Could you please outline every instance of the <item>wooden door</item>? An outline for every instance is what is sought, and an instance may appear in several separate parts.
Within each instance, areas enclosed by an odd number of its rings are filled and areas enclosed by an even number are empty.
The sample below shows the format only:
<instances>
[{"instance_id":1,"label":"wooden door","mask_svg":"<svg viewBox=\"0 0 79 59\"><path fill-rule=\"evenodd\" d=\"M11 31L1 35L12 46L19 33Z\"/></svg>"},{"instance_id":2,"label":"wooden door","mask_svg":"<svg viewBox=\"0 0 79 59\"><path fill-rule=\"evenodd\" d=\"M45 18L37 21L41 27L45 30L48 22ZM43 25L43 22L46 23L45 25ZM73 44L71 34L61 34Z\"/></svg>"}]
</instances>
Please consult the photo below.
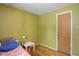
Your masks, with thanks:
<instances>
[{"instance_id":1,"label":"wooden door","mask_svg":"<svg viewBox=\"0 0 79 59\"><path fill-rule=\"evenodd\" d=\"M71 48L70 50L71 45L70 47L71 43L71 12L67 12L69 13L66 13L58 15L58 51L59 51L66 54L70 54L70 52Z\"/></svg>"}]
</instances>

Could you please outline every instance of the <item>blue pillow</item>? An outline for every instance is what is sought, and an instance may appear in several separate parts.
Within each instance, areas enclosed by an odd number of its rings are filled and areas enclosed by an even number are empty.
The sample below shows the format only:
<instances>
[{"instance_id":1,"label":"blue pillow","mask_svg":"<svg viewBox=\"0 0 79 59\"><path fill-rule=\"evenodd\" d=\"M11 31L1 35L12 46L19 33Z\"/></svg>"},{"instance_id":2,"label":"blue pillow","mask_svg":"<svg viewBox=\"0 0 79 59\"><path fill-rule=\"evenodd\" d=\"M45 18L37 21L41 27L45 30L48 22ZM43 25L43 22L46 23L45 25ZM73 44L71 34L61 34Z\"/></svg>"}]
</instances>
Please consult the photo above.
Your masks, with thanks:
<instances>
[{"instance_id":1,"label":"blue pillow","mask_svg":"<svg viewBox=\"0 0 79 59\"><path fill-rule=\"evenodd\" d=\"M9 40L8 40L2 43L0 47L0 52L7 52L12 50L18 47L19 45L19 43L15 40L11 40L13 39Z\"/></svg>"}]
</instances>

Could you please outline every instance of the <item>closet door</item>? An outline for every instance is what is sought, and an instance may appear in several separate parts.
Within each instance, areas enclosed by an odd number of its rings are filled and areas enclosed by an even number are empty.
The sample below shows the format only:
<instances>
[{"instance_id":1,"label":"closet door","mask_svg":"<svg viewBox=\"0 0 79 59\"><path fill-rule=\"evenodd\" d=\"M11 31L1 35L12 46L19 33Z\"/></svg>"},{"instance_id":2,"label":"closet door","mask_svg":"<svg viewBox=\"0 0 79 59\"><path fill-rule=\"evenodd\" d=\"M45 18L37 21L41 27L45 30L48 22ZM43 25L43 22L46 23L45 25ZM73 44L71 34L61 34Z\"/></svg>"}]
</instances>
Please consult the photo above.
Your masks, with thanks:
<instances>
[{"instance_id":1,"label":"closet door","mask_svg":"<svg viewBox=\"0 0 79 59\"><path fill-rule=\"evenodd\" d=\"M70 53L71 47L70 49L71 45L71 12L67 12L69 13L66 13L58 15L58 51L61 51L59 52L64 53L70 55Z\"/></svg>"}]
</instances>

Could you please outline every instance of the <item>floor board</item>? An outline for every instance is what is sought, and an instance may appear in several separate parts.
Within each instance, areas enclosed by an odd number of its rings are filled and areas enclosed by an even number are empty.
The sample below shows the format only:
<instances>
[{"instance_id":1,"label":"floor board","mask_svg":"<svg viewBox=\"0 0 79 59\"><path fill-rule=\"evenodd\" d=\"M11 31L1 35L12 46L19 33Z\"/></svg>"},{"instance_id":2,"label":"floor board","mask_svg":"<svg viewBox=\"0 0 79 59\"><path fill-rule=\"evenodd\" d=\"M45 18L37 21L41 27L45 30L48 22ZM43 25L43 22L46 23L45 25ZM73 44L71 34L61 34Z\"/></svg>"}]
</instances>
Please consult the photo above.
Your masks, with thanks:
<instances>
[{"instance_id":1,"label":"floor board","mask_svg":"<svg viewBox=\"0 0 79 59\"><path fill-rule=\"evenodd\" d=\"M46 47L39 45L37 45L35 51L31 51L31 55L34 56L68 56L68 55L57 51L52 49L50 49Z\"/></svg>"}]
</instances>

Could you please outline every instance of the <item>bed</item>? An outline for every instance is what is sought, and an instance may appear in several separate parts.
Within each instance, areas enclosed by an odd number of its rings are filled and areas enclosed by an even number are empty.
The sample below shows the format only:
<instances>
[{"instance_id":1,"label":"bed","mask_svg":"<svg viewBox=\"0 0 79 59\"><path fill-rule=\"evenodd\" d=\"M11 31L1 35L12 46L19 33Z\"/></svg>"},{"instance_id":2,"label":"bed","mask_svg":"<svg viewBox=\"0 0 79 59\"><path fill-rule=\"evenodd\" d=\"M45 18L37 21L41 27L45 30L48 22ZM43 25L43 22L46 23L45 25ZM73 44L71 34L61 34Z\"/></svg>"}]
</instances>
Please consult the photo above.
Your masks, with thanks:
<instances>
[{"instance_id":1,"label":"bed","mask_svg":"<svg viewBox=\"0 0 79 59\"><path fill-rule=\"evenodd\" d=\"M18 43L20 42L18 42L14 39L11 39L7 40L3 42L1 42L0 49L0 56L30 56L30 54Z\"/></svg>"}]
</instances>

